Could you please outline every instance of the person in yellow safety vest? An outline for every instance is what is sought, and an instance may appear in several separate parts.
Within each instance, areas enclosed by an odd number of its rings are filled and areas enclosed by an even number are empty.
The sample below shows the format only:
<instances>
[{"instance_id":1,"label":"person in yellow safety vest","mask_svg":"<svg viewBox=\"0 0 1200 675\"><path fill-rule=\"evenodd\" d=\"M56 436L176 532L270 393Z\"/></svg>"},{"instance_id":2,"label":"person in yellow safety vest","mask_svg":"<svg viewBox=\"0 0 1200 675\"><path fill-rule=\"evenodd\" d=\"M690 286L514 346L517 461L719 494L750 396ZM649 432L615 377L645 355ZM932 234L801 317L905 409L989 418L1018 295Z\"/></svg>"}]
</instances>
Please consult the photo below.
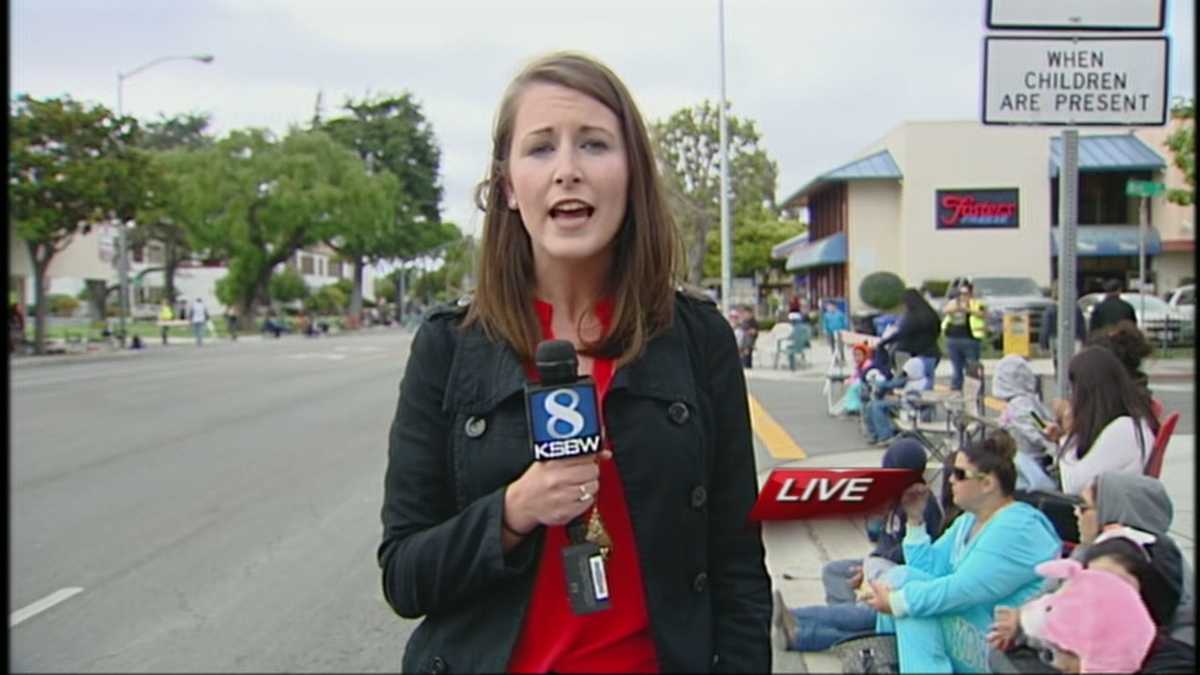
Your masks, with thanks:
<instances>
[{"instance_id":1,"label":"person in yellow safety vest","mask_svg":"<svg viewBox=\"0 0 1200 675\"><path fill-rule=\"evenodd\" d=\"M973 298L973 286L969 281L959 286L957 295L945 306L942 328L953 369L951 387L952 391L961 391L966 366L969 362L978 361L981 355L981 342L986 336L986 321L984 305Z\"/></svg>"},{"instance_id":2,"label":"person in yellow safety vest","mask_svg":"<svg viewBox=\"0 0 1200 675\"><path fill-rule=\"evenodd\" d=\"M174 320L174 312L169 302L165 298L161 304L159 316L160 322L166 322ZM161 326L162 344L167 346L169 328L166 324Z\"/></svg>"}]
</instances>

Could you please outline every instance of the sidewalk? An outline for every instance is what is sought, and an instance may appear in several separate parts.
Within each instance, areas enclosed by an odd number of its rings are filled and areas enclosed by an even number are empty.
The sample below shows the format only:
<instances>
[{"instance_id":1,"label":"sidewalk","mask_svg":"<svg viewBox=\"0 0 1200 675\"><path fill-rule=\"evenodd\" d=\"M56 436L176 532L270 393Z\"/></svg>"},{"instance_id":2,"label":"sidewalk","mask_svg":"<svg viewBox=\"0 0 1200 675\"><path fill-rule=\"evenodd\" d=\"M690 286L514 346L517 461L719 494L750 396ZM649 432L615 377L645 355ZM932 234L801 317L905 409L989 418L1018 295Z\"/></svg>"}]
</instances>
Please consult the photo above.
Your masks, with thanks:
<instances>
[{"instance_id":1,"label":"sidewalk","mask_svg":"<svg viewBox=\"0 0 1200 675\"><path fill-rule=\"evenodd\" d=\"M754 367L747 372L748 376L779 380L790 379L821 379L834 358L824 337L813 338L811 349L806 353L808 366L802 369L797 358L797 368L794 372L787 369L787 354L780 354L778 369L772 367L775 361L775 339L768 333L759 333L754 354ZM1196 364L1194 358L1159 359L1152 356L1143 361L1143 369L1151 379L1168 380L1194 380L1196 375ZM1037 357L1028 359L1035 374L1051 378L1055 376L1052 359L1046 357ZM949 379L953 373L953 366L948 357L943 355L935 371L935 377ZM990 377L1000 359L996 358L981 359L986 376ZM847 368L852 366L850 348L846 347Z\"/></svg>"}]
</instances>

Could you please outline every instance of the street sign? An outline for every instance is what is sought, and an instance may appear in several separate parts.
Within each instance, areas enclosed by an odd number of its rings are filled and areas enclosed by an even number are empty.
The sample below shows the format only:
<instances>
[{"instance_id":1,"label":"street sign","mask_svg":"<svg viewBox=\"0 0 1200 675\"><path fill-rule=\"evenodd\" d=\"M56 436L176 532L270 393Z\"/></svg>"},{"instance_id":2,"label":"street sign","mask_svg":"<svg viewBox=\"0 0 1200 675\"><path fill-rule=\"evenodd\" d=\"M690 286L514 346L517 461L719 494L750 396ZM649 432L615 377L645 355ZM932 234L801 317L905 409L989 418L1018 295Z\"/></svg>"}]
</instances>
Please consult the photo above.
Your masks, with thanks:
<instances>
[{"instance_id":1,"label":"street sign","mask_svg":"<svg viewBox=\"0 0 1200 675\"><path fill-rule=\"evenodd\" d=\"M1135 180L1128 180L1126 186L1126 195L1140 197L1153 197L1165 192L1165 184L1156 182Z\"/></svg>"},{"instance_id":2,"label":"street sign","mask_svg":"<svg viewBox=\"0 0 1200 675\"><path fill-rule=\"evenodd\" d=\"M1164 28L1165 0L988 0L987 26L992 29L1050 30L1160 31Z\"/></svg>"},{"instance_id":3,"label":"street sign","mask_svg":"<svg viewBox=\"0 0 1200 675\"><path fill-rule=\"evenodd\" d=\"M983 124L1143 126L1163 125L1167 122L1168 39L1162 36L1113 38L1072 37L985 37L984 53Z\"/></svg>"}]
</instances>

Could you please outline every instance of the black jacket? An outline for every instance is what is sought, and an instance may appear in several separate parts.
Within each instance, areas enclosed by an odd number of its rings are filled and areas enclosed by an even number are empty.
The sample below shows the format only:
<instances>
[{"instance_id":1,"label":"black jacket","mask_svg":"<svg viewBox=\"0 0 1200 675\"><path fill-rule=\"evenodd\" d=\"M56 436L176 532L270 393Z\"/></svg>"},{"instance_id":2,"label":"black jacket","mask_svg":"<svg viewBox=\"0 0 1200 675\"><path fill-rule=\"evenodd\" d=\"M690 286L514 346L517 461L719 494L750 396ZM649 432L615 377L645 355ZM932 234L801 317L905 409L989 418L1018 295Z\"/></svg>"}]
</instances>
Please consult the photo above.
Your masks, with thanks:
<instances>
[{"instance_id":1,"label":"black jacket","mask_svg":"<svg viewBox=\"0 0 1200 675\"><path fill-rule=\"evenodd\" d=\"M769 671L771 594L760 528L746 519L758 493L745 381L731 328L711 303L677 293L673 327L650 342L642 357L615 372L605 403L605 419L634 530L652 633L662 671ZM456 672L501 672L506 668L528 605L544 535L541 527L506 555L500 542L504 487L519 477L532 460L523 398L524 370L511 348L489 340L477 326L459 331L463 309L431 313L414 338L391 431L383 510L383 540L378 552L385 598L401 617L426 617L411 635L403 660L403 671Z\"/></svg>"},{"instance_id":2,"label":"black jacket","mask_svg":"<svg viewBox=\"0 0 1200 675\"><path fill-rule=\"evenodd\" d=\"M1057 305L1049 305L1043 313L1039 338L1039 345L1044 349L1049 349L1051 339L1057 335L1058 326L1057 319ZM1086 338L1087 327L1085 318L1081 309L1076 304L1075 313L1075 338L1082 343Z\"/></svg>"},{"instance_id":3,"label":"black jacket","mask_svg":"<svg viewBox=\"0 0 1200 675\"><path fill-rule=\"evenodd\" d=\"M932 322L928 321L912 320L907 314L901 318L896 332L879 343L876 350L894 342L898 351L905 352L913 356L940 358L941 354L938 343L941 332L941 328L935 316Z\"/></svg>"},{"instance_id":4,"label":"black jacket","mask_svg":"<svg viewBox=\"0 0 1200 675\"><path fill-rule=\"evenodd\" d=\"M1123 320L1128 320L1136 324L1137 320L1134 306L1118 297L1107 297L1096 305L1093 309L1089 326L1089 335L1106 326L1114 325Z\"/></svg>"}]
</instances>

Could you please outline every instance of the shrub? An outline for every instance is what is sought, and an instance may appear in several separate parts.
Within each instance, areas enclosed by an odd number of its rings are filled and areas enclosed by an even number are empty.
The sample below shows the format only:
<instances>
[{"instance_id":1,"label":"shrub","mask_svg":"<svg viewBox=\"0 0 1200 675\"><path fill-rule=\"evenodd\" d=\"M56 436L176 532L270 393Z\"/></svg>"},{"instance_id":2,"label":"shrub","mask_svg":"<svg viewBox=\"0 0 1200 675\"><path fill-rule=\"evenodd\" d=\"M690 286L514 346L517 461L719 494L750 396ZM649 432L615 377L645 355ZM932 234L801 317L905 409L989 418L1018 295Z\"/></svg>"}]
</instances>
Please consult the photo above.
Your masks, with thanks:
<instances>
[{"instance_id":1,"label":"shrub","mask_svg":"<svg viewBox=\"0 0 1200 675\"><path fill-rule=\"evenodd\" d=\"M269 282L269 292L272 299L285 304L297 300L302 300L309 297L309 291L301 274L293 269L288 268L273 275Z\"/></svg>"},{"instance_id":2,"label":"shrub","mask_svg":"<svg viewBox=\"0 0 1200 675\"><path fill-rule=\"evenodd\" d=\"M52 294L47 297L49 311L53 316L67 317L73 315L80 305L80 301L70 295L62 294Z\"/></svg>"},{"instance_id":3,"label":"shrub","mask_svg":"<svg viewBox=\"0 0 1200 675\"><path fill-rule=\"evenodd\" d=\"M875 272L865 277L859 286L859 294L864 303L879 310L890 310L900 305L905 287L903 280L895 274L890 272Z\"/></svg>"},{"instance_id":4,"label":"shrub","mask_svg":"<svg viewBox=\"0 0 1200 675\"><path fill-rule=\"evenodd\" d=\"M314 314L338 314L345 310L347 303L347 298L336 285L328 285L319 289L304 301L304 306L306 310Z\"/></svg>"}]
</instances>

